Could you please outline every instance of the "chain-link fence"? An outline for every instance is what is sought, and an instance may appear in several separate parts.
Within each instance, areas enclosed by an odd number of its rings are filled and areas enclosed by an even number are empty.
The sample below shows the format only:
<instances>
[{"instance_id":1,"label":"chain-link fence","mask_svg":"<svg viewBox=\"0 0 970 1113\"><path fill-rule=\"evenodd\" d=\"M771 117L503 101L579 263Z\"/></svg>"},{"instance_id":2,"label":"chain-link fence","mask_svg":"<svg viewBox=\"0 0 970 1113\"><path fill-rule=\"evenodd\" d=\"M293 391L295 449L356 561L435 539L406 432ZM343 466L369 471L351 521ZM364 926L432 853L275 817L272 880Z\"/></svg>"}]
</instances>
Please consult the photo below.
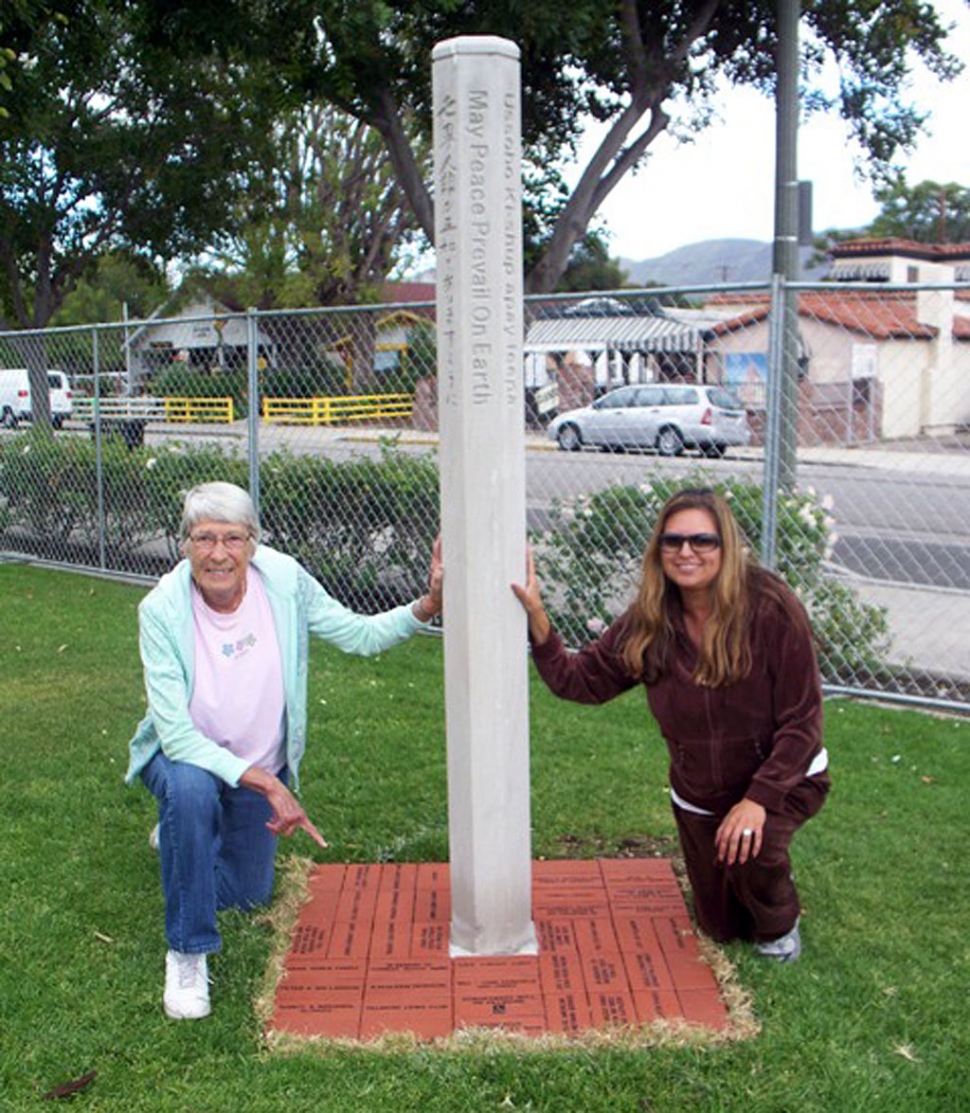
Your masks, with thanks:
<instances>
[{"instance_id":1,"label":"chain-link fence","mask_svg":"<svg viewBox=\"0 0 970 1113\"><path fill-rule=\"evenodd\" d=\"M970 704L970 561L970 299L959 285L777 284L534 298L527 303L523 360L529 527L550 609L571 642L581 642L627 603L653 519L666 494L688 483L716 484L731 500L753 548L796 586L813 619L827 685L966 709ZM350 309L231 314L196 306L178 318L0 336L0 548L4 554L153 578L175 561L181 493L195 482L228 477L254 492L269 542L294 554L342 600L369 612L420 593L438 520L434 305L421 302ZM46 378L54 426L28 422L32 393Z\"/></svg>"}]
</instances>

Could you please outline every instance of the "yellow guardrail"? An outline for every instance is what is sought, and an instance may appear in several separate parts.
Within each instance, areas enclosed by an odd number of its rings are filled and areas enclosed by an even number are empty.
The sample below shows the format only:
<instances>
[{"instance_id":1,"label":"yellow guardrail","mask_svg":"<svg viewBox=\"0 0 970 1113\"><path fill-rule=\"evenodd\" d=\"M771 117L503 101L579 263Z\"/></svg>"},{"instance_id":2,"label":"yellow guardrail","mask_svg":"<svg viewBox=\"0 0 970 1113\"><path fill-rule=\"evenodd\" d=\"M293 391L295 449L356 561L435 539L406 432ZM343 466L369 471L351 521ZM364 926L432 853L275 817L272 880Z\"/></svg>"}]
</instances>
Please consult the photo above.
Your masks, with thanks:
<instances>
[{"instance_id":1,"label":"yellow guardrail","mask_svg":"<svg viewBox=\"0 0 970 1113\"><path fill-rule=\"evenodd\" d=\"M264 421L290 424L327 425L350 421L410 417L413 409L414 396L410 393L390 393L374 395L301 398L263 398L262 414Z\"/></svg>"},{"instance_id":2,"label":"yellow guardrail","mask_svg":"<svg viewBox=\"0 0 970 1113\"><path fill-rule=\"evenodd\" d=\"M165 397L165 420L169 422L232 423L234 419L234 403L231 397L194 398L189 397Z\"/></svg>"}]
</instances>

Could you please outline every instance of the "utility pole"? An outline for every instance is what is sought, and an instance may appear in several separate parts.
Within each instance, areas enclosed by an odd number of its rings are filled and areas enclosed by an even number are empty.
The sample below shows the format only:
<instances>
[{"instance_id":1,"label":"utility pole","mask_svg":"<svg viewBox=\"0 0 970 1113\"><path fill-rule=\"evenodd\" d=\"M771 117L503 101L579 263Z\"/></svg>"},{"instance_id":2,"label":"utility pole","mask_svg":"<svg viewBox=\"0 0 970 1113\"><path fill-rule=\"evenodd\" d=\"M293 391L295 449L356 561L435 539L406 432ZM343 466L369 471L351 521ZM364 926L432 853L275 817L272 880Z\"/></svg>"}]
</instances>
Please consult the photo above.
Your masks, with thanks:
<instances>
[{"instance_id":1,"label":"utility pole","mask_svg":"<svg viewBox=\"0 0 970 1113\"><path fill-rule=\"evenodd\" d=\"M799 187L797 177L798 84L798 24L801 0L777 0L776 115L775 230L773 253L768 371L764 441L761 560L768 567L775 568L777 551L778 493L795 488L797 466L798 374L797 347L798 328L797 295L788 287L798 276Z\"/></svg>"},{"instance_id":2,"label":"utility pole","mask_svg":"<svg viewBox=\"0 0 970 1113\"><path fill-rule=\"evenodd\" d=\"M773 255L773 274L781 279L783 328L781 339L781 363L777 377L779 392L778 482L781 488L790 489L795 486L798 410L798 326L797 295L786 287L799 278L799 189L797 167L797 144L799 101L799 57L798 24L800 16L800 0L777 0L778 28L776 115L776 158L775 233Z\"/></svg>"}]
</instances>

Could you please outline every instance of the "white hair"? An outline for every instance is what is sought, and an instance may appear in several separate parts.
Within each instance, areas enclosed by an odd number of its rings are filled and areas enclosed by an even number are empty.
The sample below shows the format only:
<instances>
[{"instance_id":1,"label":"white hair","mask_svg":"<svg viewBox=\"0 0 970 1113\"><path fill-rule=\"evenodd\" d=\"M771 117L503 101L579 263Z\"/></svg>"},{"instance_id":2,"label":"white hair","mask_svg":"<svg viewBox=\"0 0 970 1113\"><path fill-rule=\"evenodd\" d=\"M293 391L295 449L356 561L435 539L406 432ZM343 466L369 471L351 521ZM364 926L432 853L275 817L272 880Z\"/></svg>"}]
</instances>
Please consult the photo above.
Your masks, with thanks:
<instances>
[{"instance_id":1,"label":"white hair","mask_svg":"<svg viewBox=\"0 0 970 1113\"><path fill-rule=\"evenodd\" d=\"M185 497L180 532L182 542L187 541L191 532L199 522L207 520L243 525L252 536L255 543L259 542L261 530L254 505L248 492L235 484L219 481L215 481L198 485L189 490Z\"/></svg>"}]
</instances>

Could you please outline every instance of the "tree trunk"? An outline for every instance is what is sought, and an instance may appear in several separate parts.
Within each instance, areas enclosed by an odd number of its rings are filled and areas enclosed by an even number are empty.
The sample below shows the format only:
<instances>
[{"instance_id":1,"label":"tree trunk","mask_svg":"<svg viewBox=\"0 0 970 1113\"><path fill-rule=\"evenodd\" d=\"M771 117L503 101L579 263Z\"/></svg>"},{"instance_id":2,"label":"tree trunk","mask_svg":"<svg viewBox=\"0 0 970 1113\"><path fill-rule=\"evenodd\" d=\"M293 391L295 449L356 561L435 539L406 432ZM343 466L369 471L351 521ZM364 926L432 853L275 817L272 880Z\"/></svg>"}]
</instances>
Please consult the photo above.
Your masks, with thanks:
<instances>
[{"instance_id":1,"label":"tree trunk","mask_svg":"<svg viewBox=\"0 0 970 1113\"><path fill-rule=\"evenodd\" d=\"M13 344L24 360L24 364L28 371L28 379L31 398L31 411L34 428L50 430L52 426L46 338L45 334L38 332L24 332L13 338Z\"/></svg>"},{"instance_id":2,"label":"tree trunk","mask_svg":"<svg viewBox=\"0 0 970 1113\"><path fill-rule=\"evenodd\" d=\"M389 92L385 89L380 92L373 123L384 139L399 182L410 204L418 223L432 245L434 244L434 203L414 155L414 151L402 125L398 108Z\"/></svg>"}]
</instances>

